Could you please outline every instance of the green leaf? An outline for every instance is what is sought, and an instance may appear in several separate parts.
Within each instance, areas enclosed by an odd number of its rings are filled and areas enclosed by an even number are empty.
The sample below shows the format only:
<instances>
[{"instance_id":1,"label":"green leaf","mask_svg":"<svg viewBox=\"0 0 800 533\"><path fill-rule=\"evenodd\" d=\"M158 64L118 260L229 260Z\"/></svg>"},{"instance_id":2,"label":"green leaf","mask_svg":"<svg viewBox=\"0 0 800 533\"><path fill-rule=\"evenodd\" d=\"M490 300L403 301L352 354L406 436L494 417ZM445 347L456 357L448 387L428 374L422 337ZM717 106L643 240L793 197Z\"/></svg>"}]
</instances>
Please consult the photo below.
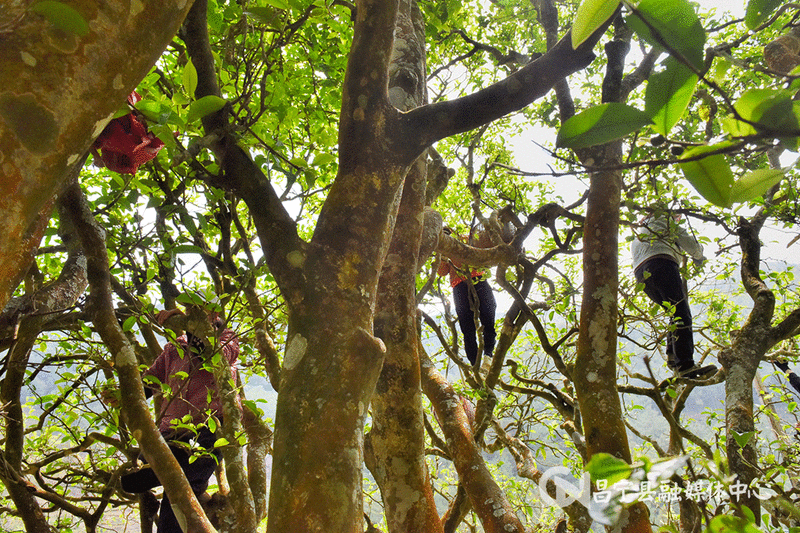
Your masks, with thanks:
<instances>
[{"instance_id":1,"label":"green leaf","mask_svg":"<svg viewBox=\"0 0 800 533\"><path fill-rule=\"evenodd\" d=\"M760 530L747 520L738 516L728 515L721 515L713 518L709 525L708 531L711 533L760 533Z\"/></svg>"},{"instance_id":2,"label":"green leaf","mask_svg":"<svg viewBox=\"0 0 800 533\"><path fill-rule=\"evenodd\" d=\"M172 102L179 106L184 106L190 103L192 101L187 96L182 93L175 92L172 97Z\"/></svg>"},{"instance_id":3,"label":"green leaf","mask_svg":"<svg viewBox=\"0 0 800 533\"><path fill-rule=\"evenodd\" d=\"M761 196L773 186L780 182L785 174L785 170L779 169L759 169L748 173L733 184L731 191L731 203L740 203L748 201Z\"/></svg>"},{"instance_id":4,"label":"green leaf","mask_svg":"<svg viewBox=\"0 0 800 533\"><path fill-rule=\"evenodd\" d=\"M575 149L598 145L618 139L636 131L652 122L649 116L643 112L627 105L618 103L607 103L587 109L564 122L557 136L556 146Z\"/></svg>"},{"instance_id":5,"label":"green leaf","mask_svg":"<svg viewBox=\"0 0 800 533\"><path fill-rule=\"evenodd\" d=\"M328 153L316 153L312 162L312 166L319 166L327 164L332 162L336 160L336 156L332 154Z\"/></svg>"},{"instance_id":6,"label":"green leaf","mask_svg":"<svg viewBox=\"0 0 800 533\"><path fill-rule=\"evenodd\" d=\"M305 186L305 190L310 190L315 185L317 177L315 172L312 170L304 170L303 175Z\"/></svg>"},{"instance_id":7,"label":"green leaf","mask_svg":"<svg viewBox=\"0 0 800 533\"><path fill-rule=\"evenodd\" d=\"M176 297L176 301L185 305L203 306L204 303L202 299L198 294L192 292L190 293L182 293Z\"/></svg>"},{"instance_id":8,"label":"green leaf","mask_svg":"<svg viewBox=\"0 0 800 533\"><path fill-rule=\"evenodd\" d=\"M780 132L796 132L800 127L800 103L794 101L792 91L767 89L753 89L745 92L735 103L734 108L743 121L731 116L722 121L724 130L733 136L738 137L752 135L760 131L767 131L773 133L785 143L789 149L794 149L797 145L797 137L781 137Z\"/></svg>"},{"instance_id":9,"label":"green leaf","mask_svg":"<svg viewBox=\"0 0 800 533\"><path fill-rule=\"evenodd\" d=\"M207 95L195 101L189 106L187 118L187 123L193 122L209 114L217 111L223 108L226 102L226 101L218 96L212 95Z\"/></svg>"},{"instance_id":10,"label":"green leaf","mask_svg":"<svg viewBox=\"0 0 800 533\"><path fill-rule=\"evenodd\" d=\"M783 2L782 0L750 0L747 5L745 16L745 23L750 30L754 29L764 22Z\"/></svg>"},{"instance_id":11,"label":"green leaf","mask_svg":"<svg viewBox=\"0 0 800 533\"><path fill-rule=\"evenodd\" d=\"M571 40L573 49L577 49L584 42L615 13L620 4L620 0L584 0L578 7L571 30Z\"/></svg>"},{"instance_id":12,"label":"green leaf","mask_svg":"<svg viewBox=\"0 0 800 533\"><path fill-rule=\"evenodd\" d=\"M143 114L151 123L164 124L171 120L175 115L173 111L170 107L163 105L159 102L154 100L140 100L134 107Z\"/></svg>"},{"instance_id":13,"label":"green leaf","mask_svg":"<svg viewBox=\"0 0 800 533\"><path fill-rule=\"evenodd\" d=\"M131 113L131 109L126 105L117 110L111 119L115 119L120 118L127 115Z\"/></svg>"},{"instance_id":14,"label":"green leaf","mask_svg":"<svg viewBox=\"0 0 800 533\"><path fill-rule=\"evenodd\" d=\"M276 29L282 29L284 25L282 15L279 10L274 7L269 6L261 7L248 7L244 12L244 14L264 24L269 27ZM283 10L287 8L279 8Z\"/></svg>"},{"instance_id":15,"label":"green leaf","mask_svg":"<svg viewBox=\"0 0 800 533\"><path fill-rule=\"evenodd\" d=\"M780 97L772 102L765 102L761 109L762 114L758 122L783 143L788 150L796 151L798 147L798 136L781 135L780 132L792 133L800 130L800 102L794 100L788 97Z\"/></svg>"},{"instance_id":16,"label":"green leaf","mask_svg":"<svg viewBox=\"0 0 800 533\"><path fill-rule=\"evenodd\" d=\"M731 62L726 59L722 57L717 57L714 62L713 75L713 79L716 83L721 84L725 82L727 75L733 66Z\"/></svg>"},{"instance_id":17,"label":"green leaf","mask_svg":"<svg viewBox=\"0 0 800 533\"><path fill-rule=\"evenodd\" d=\"M654 479L658 481L669 479L679 472L678 471L685 467L688 461L688 456L682 454L681 456L673 457L666 459L660 459L654 462L650 461L647 457L640 457L641 460L648 479Z\"/></svg>"},{"instance_id":18,"label":"green leaf","mask_svg":"<svg viewBox=\"0 0 800 533\"><path fill-rule=\"evenodd\" d=\"M197 246L193 245L183 244L185 245L179 245L174 248L173 251L175 254L188 253L202 254L204 253L203 249Z\"/></svg>"},{"instance_id":19,"label":"green leaf","mask_svg":"<svg viewBox=\"0 0 800 533\"><path fill-rule=\"evenodd\" d=\"M756 116L756 109L765 101L774 96L775 91L771 89L752 89L743 93L740 97L734 104L734 108L741 117L747 121L756 122L760 116ZM731 122L725 121L723 125L726 131L732 135L737 136L751 135L757 133L754 127L744 122L732 119Z\"/></svg>"},{"instance_id":20,"label":"green leaf","mask_svg":"<svg viewBox=\"0 0 800 533\"><path fill-rule=\"evenodd\" d=\"M226 438L222 437L217 439L214 443L213 448L217 448L225 446L229 444L229 442Z\"/></svg>"},{"instance_id":21,"label":"green leaf","mask_svg":"<svg viewBox=\"0 0 800 533\"><path fill-rule=\"evenodd\" d=\"M129 316L124 322L122 326L123 331L128 332L132 330L134 325L136 324L137 318L136 316Z\"/></svg>"},{"instance_id":22,"label":"green leaf","mask_svg":"<svg viewBox=\"0 0 800 533\"><path fill-rule=\"evenodd\" d=\"M680 162L680 167L687 179L704 198L715 205L726 208L731 206L731 191L734 181L733 173L725 157L721 154L715 154L693 161ZM690 159L719 149L729 143L707 146L703 146L686 151L681 159Z\"/></svg>"},{"instance_id":23,"label":"green leaf","mask_svg":"<svg viewBox=\"0 0 800 533\"><path fill-rule=\"evenodd\" d=\"M88 24L81 14L73 8L61 2L50 0L45 0L35 4L30 7L31 11L44 17L58 29L69 33L73 33L79 36L84 36L88 34L89 29Z\"/></svg>"},{"instance_id":24,"label":"green leaf","mask_svg":"<svg viewBox=\"0 0 800 533\"><path fill-rule=\"evenodd\" d=\"M283 0L264 0L264 3L275 8L284 10L288 10L290 8L289 3Z\"/></svg>"},{"instance_id":25,"label":"green leaf","mask_svg":"<svg viewBox=\"0 0 800 533\"><path fill-rule=\"evenodd\" d=\"M650 76L646 90L645 113L654 120L653 130L667 137L669 132L681 118L687 108L694 93L699 78L688 68L672 57L668 57L665 63L665 70Z\"/></svg>"},{"instance_id":26,"label":"green leaf","mask_svg":"<svg viewBox=\"0 0 800 533\"><path fill-rule=\"evenodd\" d=\"M307 162L305 158L299 157L295 157L290 160L291 164L298 168L306 168L307 166Z\"/></svg>"},{"instance_id":27,"label":"green leaf","mask_svg":"<svg viewBox=\"0 0 800 533\"><path fill-rule=\"evenodd\" d=\"M623 460L606 453L596 453L591 458L586 467L587 472L589 472L593 481L603 479L607 480L609 486L630 476L633 471L633 467Z\"/></svg>"},{"instance_id":28,"label":"green leaf","mask_svg":"<svg viewBox=\"0 0 800 533\"><path fill-rule=\"evenodd\" d=\"M626 22L642 39L656 46L679 54L698 70L703 69L706 34L693 6L686 0L643 0L633 7L633 13L627 17Z\"/></svg>"},{"instance_id":29,"label":"green leaf","mask_svg":"<svg viewBox=\"0 0 800 533\"><path fill-rule=\"evenodd\" d=\"M183 70L182 77L182 84L187 95L194 98L196 87L197 89L198 78L197 71L191 60L188 60Z\"/></svg>"},{"instance_id":30,"label":"green leaf","mask_svg":"<svg viewBox=\"0 0 800 533\"><path fill-rule=\"evenodd\" d=\"M263 417L263 411L258 407L257 403L253 400L243 400L242 402L243 406L250 410L253 413L259 416L259 417Z\"/></svg>"}]
</instances>

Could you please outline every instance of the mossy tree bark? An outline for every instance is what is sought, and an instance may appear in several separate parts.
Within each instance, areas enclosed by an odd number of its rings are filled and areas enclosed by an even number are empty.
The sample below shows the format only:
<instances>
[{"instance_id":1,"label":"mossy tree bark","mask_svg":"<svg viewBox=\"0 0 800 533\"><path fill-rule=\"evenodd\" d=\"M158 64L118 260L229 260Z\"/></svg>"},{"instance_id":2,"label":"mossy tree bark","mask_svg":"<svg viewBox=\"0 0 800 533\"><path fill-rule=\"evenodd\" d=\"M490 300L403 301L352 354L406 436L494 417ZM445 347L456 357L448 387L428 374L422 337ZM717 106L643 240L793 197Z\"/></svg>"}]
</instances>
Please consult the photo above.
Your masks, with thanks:
<instances>
[{"instance_id":1,"label":"mossy tree bark","mask_svg":"<svg viewBox=\"0 0 800 533\"><path fill-rule=\"evenodd\" d=\"M69 3L88 25L88 33L80 35L59 29L29 9L33 1L14 2L0 13L0 28L7 30L0 39L0 62L3 66L0 88L0 209L4 214L0 228L0 304L3 308L29 267L51 214L56 196L64 186L71 170L82 165L89 146L118 109L125 105L126 98L154 64L175 34L191 5L191 0L162 1L144 0L99 3L87 0L76 0Z\"/></svg>"}]
</instances>

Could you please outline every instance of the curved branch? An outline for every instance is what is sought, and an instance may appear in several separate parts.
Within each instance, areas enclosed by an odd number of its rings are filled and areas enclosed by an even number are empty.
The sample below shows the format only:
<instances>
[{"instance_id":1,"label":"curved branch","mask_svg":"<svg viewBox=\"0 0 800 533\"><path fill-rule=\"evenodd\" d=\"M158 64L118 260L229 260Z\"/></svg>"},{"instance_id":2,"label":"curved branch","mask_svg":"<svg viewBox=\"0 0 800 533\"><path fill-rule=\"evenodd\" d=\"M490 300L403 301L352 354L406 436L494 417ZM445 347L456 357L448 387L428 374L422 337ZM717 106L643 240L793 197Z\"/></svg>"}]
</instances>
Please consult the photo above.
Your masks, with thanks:
<instances>
[{"instance_id":1,"label":"curved branch","mask_svg":"<svg viewBox=\"0 0 800 533\"><path fill-rule=\"evenodd\" d=\"M506 496L489 471L474 439L470 423L457 394L443 376L439 374L419 343L423 391L430 400L446 438L460 482L463 486L485 530L490 533L515 532L521 533L525 531Z\"/></svg>"},{"instance_id":2,"label":"curved branch","mask_svg":"<svg viewBox=\"0 0 800 533\"><path fill-rule=\"evenodd\" d=\"M430 145L441 139L476 128L522 108L548 93L559 81L589 65L596 58L592 50L610 23L609 20L577 49L572 49L570 32L566 35L544 55L503 80L475 93L454 100L438 102L417 108L400 116L400 126L396 132L398 138L416 139L416 146L409 145L410 152L403 157L412 160Z\"/></svg>"},{"instance_id":3,"label":"curved branch","mask_svg":"<svg viewBox=\"0 0 800 533\"><path fill-rule=\"evenodd\" d=\"M127 399L122 405L122 413L141 445L145 457L162 483L177 514L185 517L190 530L199 532L213 533L214 529L206 517L177 461L156 427L147 405L134 350L116 319L113 306L105 232L96 221L91 213L86 198L75 183L64 192L61 202L65 213L75 227L87 259L87 268L90 293L87 310L100 336L110 352L119 376L120 389Z\"/></svg>"},{"instance_id":4,"label":"curved branch","mask_svg":"<svg viewBox=\"0 0 800 533\"><path fill-rule=\"evenodd\" d=\"M238 144L230 126L230 107L226 106L220 110L205 116L202 120L206 135L216 139L210 145L224 172L223 179L213 184L231 191L245 201L253 218L269 267L288 303L298 301L296 295L302 286L302 258L305 252L305 242L298 236L296 223L289 215L265 175L249 156ZM217 80L214 59L209 40L206 16L207 0L197 0L190 11L181 34L186 44L188 53L197 71L198 82L195 94L196 99L211 95L221 97L221 92Z\"/></svg>"}]
</instances>

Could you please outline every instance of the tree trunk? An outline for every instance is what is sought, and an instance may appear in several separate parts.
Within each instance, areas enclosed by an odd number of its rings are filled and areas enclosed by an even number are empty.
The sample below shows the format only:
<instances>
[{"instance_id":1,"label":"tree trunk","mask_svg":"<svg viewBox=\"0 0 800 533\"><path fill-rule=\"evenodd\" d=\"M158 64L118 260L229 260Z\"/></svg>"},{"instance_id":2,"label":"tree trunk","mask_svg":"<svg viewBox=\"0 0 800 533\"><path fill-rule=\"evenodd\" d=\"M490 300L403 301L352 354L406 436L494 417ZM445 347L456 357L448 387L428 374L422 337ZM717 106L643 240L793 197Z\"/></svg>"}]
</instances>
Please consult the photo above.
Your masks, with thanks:
<instances>
[{"instance_id":1,"label":"tree trunk","mask_svg":"<svg viewBox=\"0 0 800 533\"><path fill-rule=\"evenodd\" d=\"M407 178L393 239L382 273L375 322L375 334L385 342L387 353L372 405L373 426L370 435L374 457L374 473L381 489L389 533L441 531L441 524L436 509L425 463L425 443L419 361L415 287L420 238L422 231L422 204L425 188L424 162L420 160L411 170Z\"/></svg>"},{"instance_id":2,"label":"tree trunk","mask_svg":"<svg viewBox=\"0 0 800 533\"><path fill-rule=\"evenodd\" d=\"M216 380L222 406L223 421L221 435L230 443L222 448L222 454L225 466L225 477L230 485L233 497L229 499L235 519L233 526L229 531L237 533L255 533L259 522L253 494L250 485L244 458L243 447L239 442L238 438L244 431L242 420L243 416L238 399L239 392L237 385L234 380L228 363L223 356L218 363L214 365L214 376Z\"/></svg>"},{"instance_id":3,"label":"tree trunk","mask_svg":"<svg viewBox=\"0 0 800 533\"><path fill-rule=\"evenodd\" d=\"M579 338L573 379L584 428L588 457L603 451L631 463L631 456L620 401L616 386L617 378L617 342L618 240L621 175L617 170L602 170L591 174L590 186L584 232L583 273L583 296L581 305ZM639 502L631 507L621 526L624 532L650 533L651 529L645 504ZM593 150L595 164L601 168L621 161L621 143L617 142Z\"/></svg>"},{"instance_id":4,"label":"tree trunk","mask_svg":"<svg viewBox=\"0 0 800 533\"><path fill-rule=\"evenodd\" d=\"M424 220L423 211L426 194L426 163L422 155L410 169L405 181L391 244L381 272L374 324L375 335L386 345L386 356L372 402L372 429L369 436L373 456L369 464L381 491L389 533L441 532L441 523L438 516L425 460L425 439L419 364L416 292L416 278ZM425 104L425 76L424 23L414 1L401 1L399 8L395 47L390 72L390 99L398 109L405 110Z\"/></svg>"},{"instance_id":5,"label":"tree trunk","mask_svg":"<svg viewBox=\"0 0 800 533\"><path fill-rule=\"evenodd\" d=\"M738 230L740 245L743 253L741 271L743 283L754 302L753 308L731 346L720 353L719 360L727 372L725 383L726 449L730 472L735 478L734 484L749 486L756 480L758 472L756 467L758 459L755 443L756 439L754 415L753 383L761 358L773 344L771 326L775 303L775 296L762 281L759 274L760 248L759 234L761 226L758 217L754 217L755 223L741 219ZM746 490L742 495L732 496L732 503L747 507L754 513L756 524L760 523L760 500ZM746 439L743 447L736 439ZM750 433L749 439L743 436Z\"/></svg>"}]
</instances>

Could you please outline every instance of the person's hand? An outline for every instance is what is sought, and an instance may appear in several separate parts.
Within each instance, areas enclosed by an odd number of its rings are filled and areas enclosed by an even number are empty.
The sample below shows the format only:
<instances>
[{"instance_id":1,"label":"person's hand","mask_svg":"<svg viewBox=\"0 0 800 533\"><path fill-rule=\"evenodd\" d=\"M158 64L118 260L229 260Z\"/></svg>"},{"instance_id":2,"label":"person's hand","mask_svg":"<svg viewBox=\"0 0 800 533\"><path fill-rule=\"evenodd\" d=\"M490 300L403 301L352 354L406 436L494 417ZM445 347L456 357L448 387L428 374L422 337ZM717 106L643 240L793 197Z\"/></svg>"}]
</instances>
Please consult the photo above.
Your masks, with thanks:
<instances>
[{"instance_id":1,"label":"person's hand","mask_svg":"<svg viewBox=\"0 0 800 533\"><path fill-rule=\"evenodd\" d=\"M705 256L700 258L694 258L693 261L695 268L700 269L704 264L706 260Z\"/></svg>"},{"instance_id":2,"label":"person's hand","mask_svg":"<svg viewBox=\"0 0 800 533\"><path fill-rule=\"evenodd\" d=\"M159 325L162 326L172 317L178 315L184 315L183 311L177 308L167 310L163 310L158 313L156 317L156 320Z\"/></svg>"},{"instance_id":3,"label":"person's hand","mask_svg":"<svg viewBox=\"0 0 800 533\"><path fill-rule=\"evenodd\" d=\"M120 403L120 397L119 390L114 388L111 384L107 384L100 389L99 394L99 398L103 404L111 408L115 408L119 407Z\"/></svg>"}]
</instances>

